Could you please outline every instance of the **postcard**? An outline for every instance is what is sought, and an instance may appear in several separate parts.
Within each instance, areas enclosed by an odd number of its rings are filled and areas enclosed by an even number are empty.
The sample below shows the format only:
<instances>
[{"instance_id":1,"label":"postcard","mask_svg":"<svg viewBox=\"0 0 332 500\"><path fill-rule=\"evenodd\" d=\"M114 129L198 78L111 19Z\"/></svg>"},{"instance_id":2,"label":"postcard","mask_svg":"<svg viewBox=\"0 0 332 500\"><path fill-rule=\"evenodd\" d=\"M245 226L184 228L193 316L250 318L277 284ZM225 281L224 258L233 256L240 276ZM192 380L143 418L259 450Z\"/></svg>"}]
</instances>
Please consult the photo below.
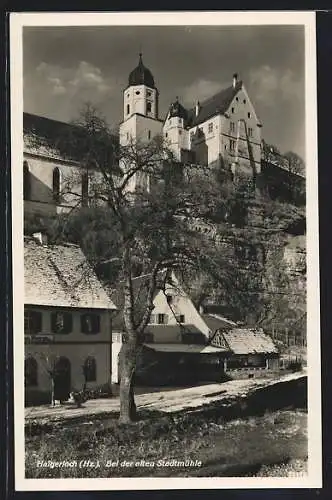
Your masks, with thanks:
<instances>
[{"instance_id":1,"label":"postcard","mask_svg":"<svg viewBox=\"0 0 332 500\"><path fill-rule=\"evenodd\" d=\"M10 59L13 291L15 486L18 491L268 488L320 488L322 484L321 434L316 57L315 12L254 12L16 13L10 14Z\"/></svg>"}]
</instances>

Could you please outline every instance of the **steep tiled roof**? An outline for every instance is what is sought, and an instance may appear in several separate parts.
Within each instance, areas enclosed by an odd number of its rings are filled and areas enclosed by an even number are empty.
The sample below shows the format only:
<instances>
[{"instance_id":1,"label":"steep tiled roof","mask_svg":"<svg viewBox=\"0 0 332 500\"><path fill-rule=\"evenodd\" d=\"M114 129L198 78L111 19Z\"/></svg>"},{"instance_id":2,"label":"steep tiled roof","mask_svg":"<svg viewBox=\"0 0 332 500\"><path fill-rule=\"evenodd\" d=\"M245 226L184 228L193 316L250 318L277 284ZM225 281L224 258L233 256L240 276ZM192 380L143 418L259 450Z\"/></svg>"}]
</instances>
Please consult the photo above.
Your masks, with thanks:
<instances>
[{"instance_id":1,"label":"steep tiled roof","mask_svg":"<svg viewBox=\"0 0 332 500\"><path fill-rule=\"evenodd\" d=\"M83 253L78 246L69 244L55 245L42 245L33 238L24 237L24 278L25 304L34 305L86 308L116 309L115 305L109 298L94 272L87 262Z\"/></svg>"},{"instance_id":2,"label":"steep tiled roof","mask_svg":"<svg viewBox=\"0 0 332 500\"><path fill-rule=\"evenodd\" d=\"M235 325L235 323L231 321L221 317L215 314L202 314L201 316L211 331L213 333L214 333L219 329L223 330L227 330L232 329Z\"/></svg>"},{"instance_id":3,"label":"steep tiled roof","mask_svg":"<svg viewBox=\"0 0 332 500\"><path fill-rule=\"evenodd\" d=\"M219 346L219 337L221 336L234 354L241 355L263 353L277 353L278 351L271 337L264 333L262 329L234 328L224 332L219 331L211 340L211 345Z\"/></svg>"},{"instance_id":4,"label":"steep tiled roof","mask_svg":"<svg viewBox=\"0 0 332 500\"><path fill-rule=\"evenodd\" d=\"M188 115L188 122L190 126L194 126L204 122L210 118L218 114L223 114L226 112L237 93L242 87L242 81L240 81L234 86L236 87L231 86L224 89L208 99L200 103L200 109L197 118L195 114L195 109L189 110Z\"/></svg>"}]
</instances>

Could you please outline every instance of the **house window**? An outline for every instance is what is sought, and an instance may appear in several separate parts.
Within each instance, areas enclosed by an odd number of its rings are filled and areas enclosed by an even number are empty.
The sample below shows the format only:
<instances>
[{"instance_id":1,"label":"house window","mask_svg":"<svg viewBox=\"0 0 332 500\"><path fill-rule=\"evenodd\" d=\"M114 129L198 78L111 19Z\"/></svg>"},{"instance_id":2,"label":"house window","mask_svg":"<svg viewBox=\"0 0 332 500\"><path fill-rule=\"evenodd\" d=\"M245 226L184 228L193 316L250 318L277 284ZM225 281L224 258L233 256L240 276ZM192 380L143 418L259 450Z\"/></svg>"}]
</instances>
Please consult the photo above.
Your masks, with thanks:
<instances>
[{"instance_id":1,"label":"house window","mask_svg":"<svg viewBox=\"0 0 332 500\"><path fill-rule=\"evenodd\" d=\"M208 133L212 133L213 131L213 123L209 123L208 126Z\"/></svg>"},{"instance_id":2,"label":"house window","mask_svg":"<svg viewBox=\"0 0 332 500\"><path fill-rule=\"evenodd\" d=\"M246 99L244 99L243 102L243 104L246 104Z\"/></svg>"},{"instance_id":3,"label":"house window","mask_svg":"<svg viewBox=\"0 0 332 500\"><path fill-rule=\"evenodd\" d=\"M182 130L179 130L179 135L182 135Z\"/></svg>"},{"instance_id":4,"label":"house window","mask_svg":"<svg viewBox=\"0 0 332 500\"><path fill-rule=\"evenodd\" d=\"M149 323L152 324L154 324L156 321L156 316L155 314L151 314L150 317Z\"/></svg>"},{"instance_id":5,"label":"house window","mask_svg":"<svg viewBox=\"0 0 332 500\"><path fill-rule=\"evenodd\" d=\"M166 135L166 139L168 137L168 133L166 131L165 137Z\"/></svg>"},{"instance_id":6,"label":"house window","mask_svg":"<svg viewBox=\"0 0 332 500\"><path fill-rule=\"evenodd\" d=\"M38 365L36 360L31 356L30 356L25 359L24 367L25 383L25 387L34 387L38 386Z\"/></svg>"},{"instance_id":7,"label":"house window","mask_svg":"<svg viewBox=\"0 0 332 500\"><path fill-rule=\"evenodd\" d=\"M234 113L234 107L232 107L231 110L232 113Z\"/></svg>"},{"instance_id":8,"label":"house window","mask_svg":"<svg viewBox=\"0 0 332 500\"><path fill-rule=\"evenodd\" d=\"M247 115L249 119L250 117L251 119L251 113L249 111Z\"/></svg>"},{"instance_id":9,"label":"house window","mask_svg":"<svg viewBox=\"0 0 332 500\"><path fill-rule=\"evenodd\" d=\"M181 314L176 316L176 321L179 323L185 323L185 315Z\"/></svg>"},{"instance_id":10,"label":"house window","mask_svg":"<svg viewBox=\"0 0 332 500\"><path fill-rule=\"evenodd\" d=\"M71 332L72 330L72 314L67 312L62 312L58 311L56 312L51 314L51 329L53 333L63 334L67 334Z\"/></svg>"},{"instance_id":11,"label":"house window","mask_svg":"<svg viewBox=\"0 0 332 500\"><path fill-rule=\"evenodd\" d=\"M119 332L112 332L112 342L115 343L121 343L122 341L122 336L123 334Z\"/></svg>"},{"instance_id":12,"label":"house window","mask_svg":"<svg viewBox=\"0 0 332 500\"><path fill-rule=\"evenodd\" d=\"M61 178L60 169L57 167L53 169L53 175L52 184L53 198L56 203L58 203L60 200L60 183L61 181L60 176Z\"/></svg>"},{"instance_id":13,"label":"house window","mask_svg":"<svg viewBox=\"0 0 332 500\"><path fill-rule=\"evenodd\" d=\"M235 140L230 140L229 146L230 144L230 151L235 151Z\"/></svg>"},{"instance_id":14,"label":"house window","mask_svg":"<svg viewBox=\"0 0 332 500\"><path fill-rule=\"evenodd\" d=\"M128 103L126 108L127 114L130 114L130 106Z\"/></svg>"},{"instance_id":15,"label":"house window","mask_svg":"<svg viewBox=\"0 0 332 500\"><path fill-rule=\"evenodd\" d=\"M82 174L81 183L82 181L81 191L82 189L81 194L82 206L88 206L89 202L89 177L87 172L86 172Z\"/></svg>"},{"instance_id":16,"label":"house window","mask_svg":"<svg viewBox=\"0 0 332 500\"><path fill-rule=\"evenodd\" d=\"M30 200L31 196L31 179L28 162L24 160L23 165L23 194L24 200Z\"/></svg>"},{"instance_id":17,"label":"house window","mask_svg":"<svg viewBox=\"0 0 332 500\"><path fill-rule=\"evenodd\" d=\"M40 333L42 329L42 313L37 311L29 310L25 310L24 315L24 328L25 334L30 335Z\"/></svg>"},{"instance_id":18,"label":"house window","mask_svg":"<svg viewBox=\"0 0 332 500\"><path fill-rule=\"evenodd\" d=\"M239 99L237 98L239 97L236 97L236 101L237 103Z\"/></svg>"},{"instance_id":19,"label":"house window","mask_svg":"<svg viewBox=\"0 0 332 500\"><path fill-rule=\"evenodd\" d=\"M82 333L89 334L96 334L100 332L100 316L97 314L90 313L92 314L85 314L81 315L81 329Z\"/></svg>"},{"instance_id":20,"label":"house window","mask_svg":"<svg viewBox=\"0 0 332 500\"><path fill-rule=\"evenodd\" d=\"M148 134L148 139L151 139L151 132L149 129Z\"/></svg>"},{"instance_id":21,"label":"house window","mask_svg":"<svg viewBox=\"0 0 332 500\"><path fill-rule=\"evenodd\" d=\"M94 382L97 380L96 371L96 362L94 357L89 356L86 359L83 366L83 371L86 383L87 382Z\"/></svg>"},{"instance_id":22,"label":"house window","mask_svg":"<svg viewBox=\"0 0 332 500\"><path fill-rule=\"evenodd\" d=\"M151 102L147 102L146 109L147 113L151 112L152 110L152 106Z\"/></svg>"},{"instance_id":23,"label":"house window","mask_svg":"<svg viewBox=\"0 0 332 500\"><path fill-rule=\"evenodd\" d=\"M234 122L230 122L230 132L235 132L235 123Z\"/></svg>"},{"instance_id":24,"label":"house window","mask_svg":"<svg viewBox=\"0 0 332 500\"><path fill-rule=\"evenodd\" d=\"M251 137L252 137L253 133L252 127L251 129L249 126L248 131L248 136Z\"/></svg>"},{"instance_id":25,"label":"house window","mask_svg":"<svg viewBox=\"0 0 332 500\"><path fill-rule=\"evenodd\" d=\"M165 314L158 314L157 317L157 323L160 324L167 324L168 322L168 316Z\"/></svg>"}]
</instances>

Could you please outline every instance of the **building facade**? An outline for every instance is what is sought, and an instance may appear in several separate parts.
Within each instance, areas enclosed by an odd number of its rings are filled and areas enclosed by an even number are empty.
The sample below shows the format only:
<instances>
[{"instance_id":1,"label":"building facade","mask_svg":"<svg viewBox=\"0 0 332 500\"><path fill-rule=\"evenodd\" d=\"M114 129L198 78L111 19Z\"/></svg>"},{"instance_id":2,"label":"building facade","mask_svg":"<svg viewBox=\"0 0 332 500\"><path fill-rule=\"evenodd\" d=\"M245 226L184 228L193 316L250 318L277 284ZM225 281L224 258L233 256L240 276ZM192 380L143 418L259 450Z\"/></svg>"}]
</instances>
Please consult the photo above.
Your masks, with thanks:
<instances>
[{"instance_id":1,"label":"building facade","mask_svg":"<svg viewBox=\"0 0 332 500\"><path fill-rule=\"evenodd\" d=\"M32 237L26 237L24 243L25 302L24 321L25 363L25 387L27 400L33 398L33 392L45 393L49 399L53 382L55 399L66 400L72 390L82 390L84 384L88 388L98 387L111 382L111 362L112 352L111 323L112 313L116 308L108 296L90 267L79 247L70 244L56 245L47 245L41 233Z\"/></svg>"}]
</instances>

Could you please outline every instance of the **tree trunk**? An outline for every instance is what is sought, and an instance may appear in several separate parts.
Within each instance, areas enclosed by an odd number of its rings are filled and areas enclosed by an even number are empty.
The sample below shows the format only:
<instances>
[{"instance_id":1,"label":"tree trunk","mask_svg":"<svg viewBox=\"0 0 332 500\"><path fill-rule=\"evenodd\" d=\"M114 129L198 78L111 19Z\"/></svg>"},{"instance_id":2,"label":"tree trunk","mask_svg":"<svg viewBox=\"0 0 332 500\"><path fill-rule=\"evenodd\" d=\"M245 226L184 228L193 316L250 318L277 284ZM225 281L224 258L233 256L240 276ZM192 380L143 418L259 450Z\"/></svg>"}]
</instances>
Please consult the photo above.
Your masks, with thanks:
<instances>
[{"instance_id":1,"label":"tree trunk","mask_svg":"<svg viewBox=\"0 0 332 500\"><path fill-rule=\"evenodd\" d=\"M55 406L54 391L54 379L52 376L51 381L51 405L52 407Z\"/></svg>"},{"instance_id":2,"label":"tree trunk","mask_svg":"<svg viewBox=\"0 0 332 500\"><path fill-rule=\"evenodd\" d=\"M136 364L136 352L137 348L136 343L131 338L128 343L124 343L121 348L120 355L120 366L121 364L120 373L120 423L129 423L137 419L136 405L134 399L134 376Z\"/></svg>"}]
</instances>

